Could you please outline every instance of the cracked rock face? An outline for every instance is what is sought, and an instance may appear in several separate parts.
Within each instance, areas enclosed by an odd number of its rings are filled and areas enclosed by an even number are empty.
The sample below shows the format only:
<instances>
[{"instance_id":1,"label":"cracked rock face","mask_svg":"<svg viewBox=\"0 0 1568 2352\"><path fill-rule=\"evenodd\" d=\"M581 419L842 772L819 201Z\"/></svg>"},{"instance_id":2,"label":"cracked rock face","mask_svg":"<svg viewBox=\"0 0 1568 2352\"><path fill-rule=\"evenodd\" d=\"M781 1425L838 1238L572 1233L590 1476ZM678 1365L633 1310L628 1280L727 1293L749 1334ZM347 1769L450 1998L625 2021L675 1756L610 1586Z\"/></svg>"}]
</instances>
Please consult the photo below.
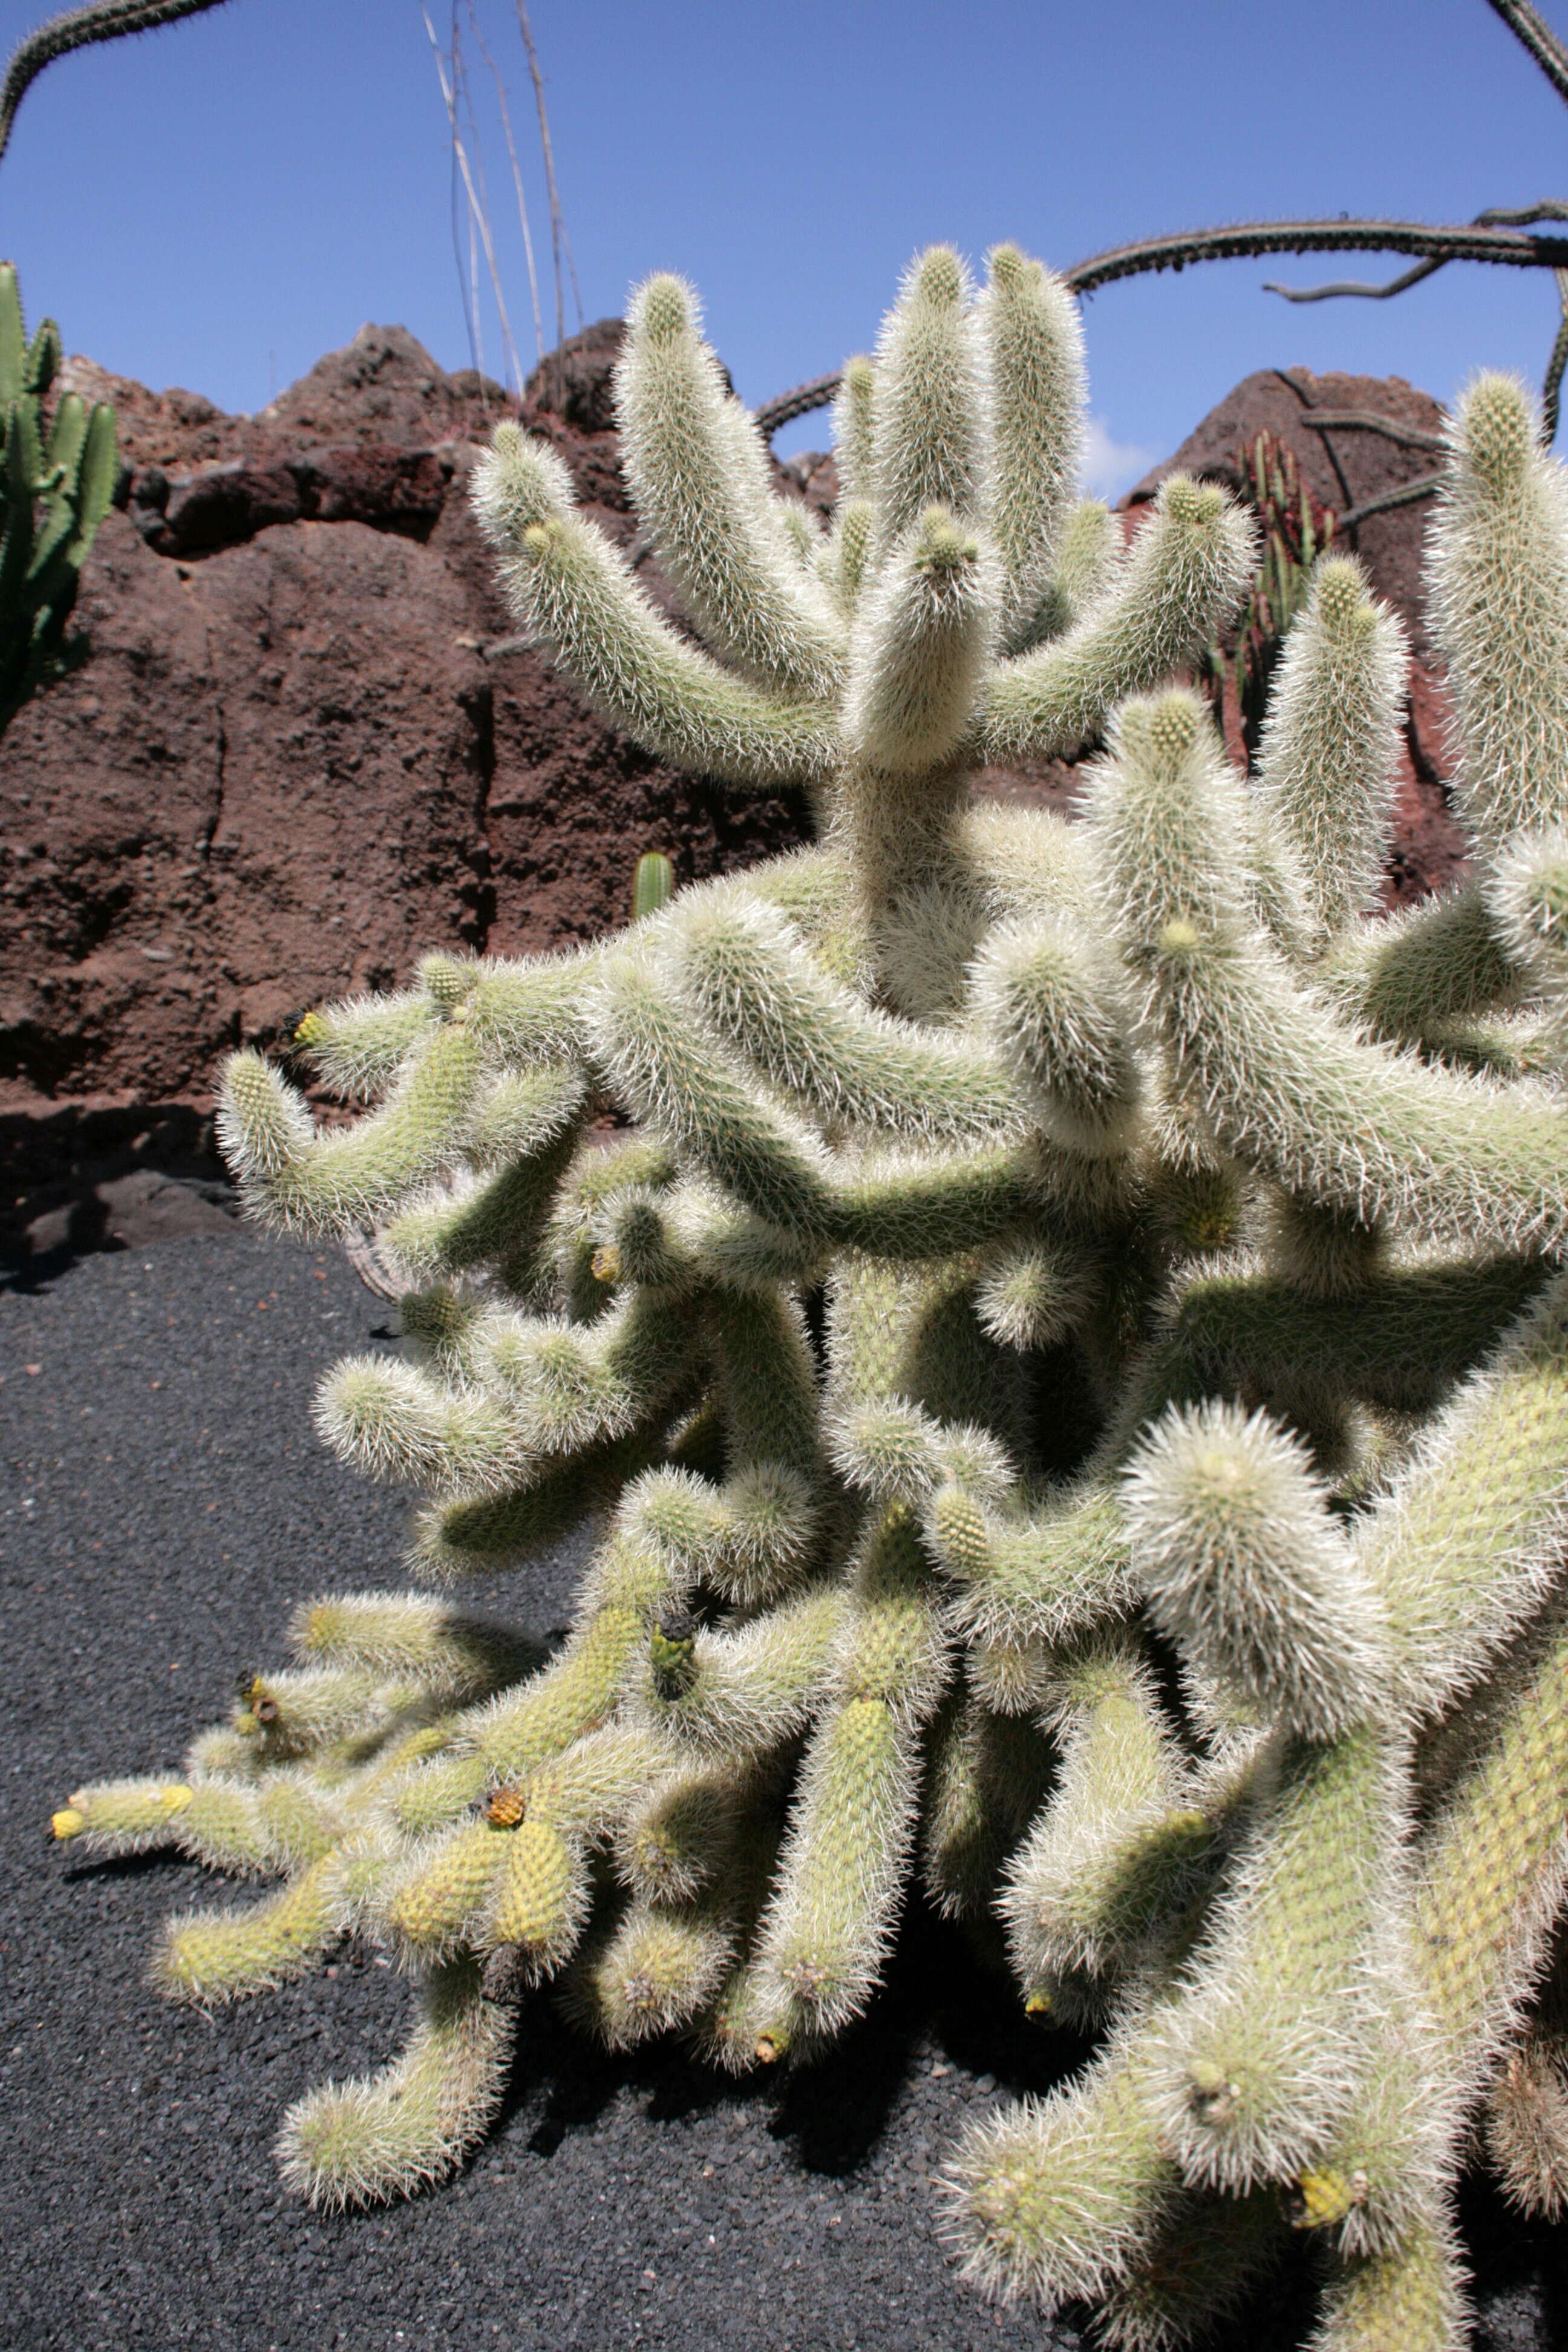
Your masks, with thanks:
<instances>
[{"instance_id":1,"label":"cracked rock face","mask_svg":"<svg viewBox=\"0 0 1568 2352\"><path fill-rule=\"evenodd\" d=\"M255 418L227 417L188 393L155 394L75 361L69 381L116 404L130 476L85 567L75 622L92 646L84 667L25 709L0 742L0 1134L15 1173L4 1207L100 1147L111 1151L182 1108L200 1118L217 1057L243 1039L273 1047L312 1001L394 984L430 946L531 952L623 921L638 855L664 847L684 879L752 862L803 833L804 809L782 796L737 803L708 782L667 772L591 716L512 635L467 503L464 478L496 421L516 405L469 372L448 377L404 330L367 329ZM590 511L625 542L632 535L606 401L619 322L589 329L524 404L572 466Z\"/></svg>"}]
</instances>

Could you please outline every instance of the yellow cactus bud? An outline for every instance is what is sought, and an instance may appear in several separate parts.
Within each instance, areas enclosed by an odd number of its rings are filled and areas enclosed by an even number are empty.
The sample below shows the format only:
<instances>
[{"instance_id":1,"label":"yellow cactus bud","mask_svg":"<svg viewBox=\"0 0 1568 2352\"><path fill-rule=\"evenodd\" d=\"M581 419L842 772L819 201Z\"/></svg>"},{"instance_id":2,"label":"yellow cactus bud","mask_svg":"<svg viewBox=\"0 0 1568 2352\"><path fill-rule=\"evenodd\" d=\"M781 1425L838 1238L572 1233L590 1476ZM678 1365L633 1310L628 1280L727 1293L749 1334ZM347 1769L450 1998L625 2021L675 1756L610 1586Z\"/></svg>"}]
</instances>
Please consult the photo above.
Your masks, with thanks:
<instances>
[{"instance_id":1,"label":"yellow cactus bud","mask_svg":"<svg viewBox=\"0 0 1568 2352\"><path fill-rule=\"evenodd\" d=\"M1293 2228L1306 2230L1332 2226L1342 2221L1363 2200L1366 2184L1361 2174L1344 2175L1334 2170L1303 2173L1283 2196L1286 2217Z\"/></svg>"},{"instance_id":2,"label":"yellow cactus bud","mask_svg":"<svg viewBox=\"0 0 1568 2352\"><path fill-rule=\"evenodd\" d=\"M68 1806L56 1811L51 1817L51 1831L58 1841L66 1842L79 1834L87 1826L85 1815L74 1807Z\"/></svg>"}]
</instances>

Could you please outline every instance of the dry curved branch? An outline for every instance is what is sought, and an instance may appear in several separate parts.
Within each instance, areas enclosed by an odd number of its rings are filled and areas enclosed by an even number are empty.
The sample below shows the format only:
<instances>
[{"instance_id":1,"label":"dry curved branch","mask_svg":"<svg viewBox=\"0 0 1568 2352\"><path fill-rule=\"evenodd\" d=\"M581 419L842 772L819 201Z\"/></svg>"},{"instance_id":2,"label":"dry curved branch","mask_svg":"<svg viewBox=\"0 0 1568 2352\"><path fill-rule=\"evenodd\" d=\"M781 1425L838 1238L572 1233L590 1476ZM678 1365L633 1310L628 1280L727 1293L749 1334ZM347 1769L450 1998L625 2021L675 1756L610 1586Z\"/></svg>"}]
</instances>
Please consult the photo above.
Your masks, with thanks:
<instances>
[{"instance_id":1,"label":"dry curved branch","mask_svg":"<svg viewBox=\"0 0 1568 2352\"><path fill-rule=\"evenodd\" d=\"M224 0L95 0L95 4L54 17L23 40L12 55L0 92L0 158L5 157L19 103L35 79L50 63L79 47L153 28L224 4Z\"/></svg>"},{"instance_id":2,"label":"dry curved branch","mask_svg":"<svg viewBox=\"0 0 1568 2352\"><path fill-rule=\"evenodd\" d=\"M1561 96L1568 100L1568 49L1551 31L1529 0L1489 0L1496 14L1524 47Z\"/></svg>"}]
</instances>

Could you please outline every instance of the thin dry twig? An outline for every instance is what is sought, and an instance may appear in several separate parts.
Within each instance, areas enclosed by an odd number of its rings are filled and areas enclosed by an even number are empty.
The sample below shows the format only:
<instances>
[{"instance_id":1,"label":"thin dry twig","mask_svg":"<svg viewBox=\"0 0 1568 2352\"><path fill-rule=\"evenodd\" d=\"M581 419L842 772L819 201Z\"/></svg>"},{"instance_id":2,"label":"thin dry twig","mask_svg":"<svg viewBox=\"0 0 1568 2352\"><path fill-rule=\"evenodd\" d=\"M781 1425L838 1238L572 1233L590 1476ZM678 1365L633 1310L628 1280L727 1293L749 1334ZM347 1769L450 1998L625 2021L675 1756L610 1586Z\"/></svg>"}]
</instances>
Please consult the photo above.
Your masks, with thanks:
<instances>
[{"instance_id":1,"label":"thin dry twig","mask_svg":"<svg viewBox=\"0 0 1568 2352\"><path fill-rule=\"evenodd\" d=\"M563 258L570 274L579 328L584 324L583 306L559 194L542 77L525 0L515 0L515 8L534 89L549 201L556 305L557 352L565 343ZM561 398L561 385L558 382L557 397Z\"/></svg>"},{"instance_id":2,"label":"thin dry twig","mask_svg":"<svg viewBox=\"0 0 1568 2352\"><path fill-rule=\"evenodd\" d=\"M512 131L505 85L479 22L473 0L467 0L470 26L494 81L511 170L525 253L539 360L542 362L545 352L542 311L535 257L519 157Z\"/></svg>"},{"instance_id":3,"label":"thin dry twig","mask_svg":"<svg viewBox=\"0 0 1568 2352\"><path fill-rule=\"evenodd\" d=\"M1370 412L1333 412L1305 409L1300 421L1310 428L1317 431L1367 430L1403 446L1443 454L1448 446L1443 436L1404 425Z\"/></svg>"},{"instance_id":4,"label":"thin dry twig","mask_svg":"<svg viewBox=\"0 0 1568 2352\"><path fill-rule=\"evenodd\" d=\"M468 323L476 372L482 376L482 346L479 328L475 237L482 244L516 388L521 394L522 376L504 299L487 208L476 184L461 127L458 96L467 92L461 75L460 48L456 5L453 10L451 58L443 54L426 6L421 2L421 12L430 41L447 115L454 156L459 169L468 199L472 285Z\"/></svg>"}]
</instances>

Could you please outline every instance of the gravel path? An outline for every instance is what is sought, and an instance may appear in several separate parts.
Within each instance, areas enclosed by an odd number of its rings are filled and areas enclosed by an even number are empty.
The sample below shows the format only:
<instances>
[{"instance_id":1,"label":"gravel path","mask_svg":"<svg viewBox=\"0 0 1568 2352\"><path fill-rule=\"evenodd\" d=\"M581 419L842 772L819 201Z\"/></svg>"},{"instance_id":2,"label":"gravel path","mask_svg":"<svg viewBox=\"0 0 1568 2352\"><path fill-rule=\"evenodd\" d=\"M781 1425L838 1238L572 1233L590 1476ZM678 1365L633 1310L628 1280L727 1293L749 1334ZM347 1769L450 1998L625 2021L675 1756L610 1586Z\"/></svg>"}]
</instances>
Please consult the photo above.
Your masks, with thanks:
<instances>
[{"instance_id":1,"label":"gravel path","mask_svg":"<svg viewBox=\"0 0 1568 2352\"><path fill-rule=\"evenodd\" d=\"M316 1376L339 1352L385 1339L386 1314L340 1259L244 1234L181 1239L76 1262L41 1288L0 1294L0 1539L5 1609L0 1703L0 2346L24 2352L195 2347L201 2352L562 2352L647 2345L755 2352L977 2352L984 2347L1076 2348L1079 2336L1027 2311L995 2312L960 2284L937 2243L931 2178L964 2118L1076 2060L1058 2040L1029 2031L947 1929L913 1918L875 2012L823 2068L738 2087L668 2050L615 2062L585 2046L542 1997L526 2015L511 2098L499 2128L456 2184L415 2203L358 2218L317 2219L279 2189L268 2147L282 2107L311 2083L383 2063L399 2039L405 1991L383 1962L346 1953L335 1971L206 2021L164 2005L142 1982L158 1921L212 1884L180 1860L78 1864L47 1846L47 1815L81 1780L173 1764L195 1728L224 1713L237 1669L279 1661L289 1609L311 1589L396 1581L404 1505L343 1474L315 1444L307 1412ZM1466 2218L1482 2265L1480 2352L1532 2352L1568 2345L1562 2243L1478 2195ZM485 1601L543 1635L563 1625L575 1566L569 1556ZM1236 2340L1271 2352L1300 2340L1278 2285Z\"/></svg>"}]
</instances>

